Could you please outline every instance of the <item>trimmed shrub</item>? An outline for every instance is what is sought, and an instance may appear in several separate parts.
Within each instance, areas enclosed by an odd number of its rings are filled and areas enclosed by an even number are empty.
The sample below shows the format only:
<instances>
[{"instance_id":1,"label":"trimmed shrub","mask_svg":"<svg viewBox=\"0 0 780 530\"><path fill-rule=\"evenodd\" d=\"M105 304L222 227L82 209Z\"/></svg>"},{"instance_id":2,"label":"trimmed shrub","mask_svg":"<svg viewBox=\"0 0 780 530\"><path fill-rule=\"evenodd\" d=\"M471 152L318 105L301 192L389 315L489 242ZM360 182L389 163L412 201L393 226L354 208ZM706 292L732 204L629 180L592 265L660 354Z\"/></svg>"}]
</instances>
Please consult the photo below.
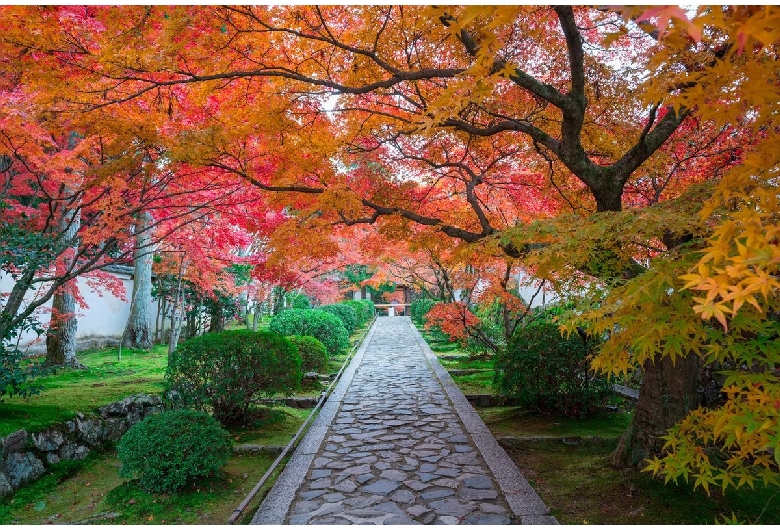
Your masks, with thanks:
<instances>
[{"instance_id":1,"label":"trimmed shrub","mask_svg":"<svg viewBox=\"0 0 780 530\"><path fill-rule=\"evenodd\" d=\"M363 312L366 322L370 321L374 318L376 311L375 305L372 300L365 299L357 300L357 302L363 306Z\"/></svg>"},{"instance_id":2,"label":"trimmed shrub","mask_svg":"<svg viewBox=\"0 0 780 530\"><path fill-rule=\"evenodd\" d=\"M224 467L232 451L232 446L229 433L220 427L216 420L204 412L189 410L177 410L164 412L150 416L130 428L120 440L117 447L118 458L122 461L121 475L128 478L137 477L141 488L152 493L169 493L178 491L192 481L214 475Z\"/></svg>"},{"instance_id":3,"label":"trimmed shrub","mask_svg":"<svg viewBox=\"0 0 780 530\"><path fill-rule=\"evenodd\" d=\"M340 303L350 307L355 311L357 322L357 328L362 328L368 321L365 308L366 306L359 300L347 300Z\"/></svg>"},{"instance_id":4,"label":"trimmed shrub","mask_svg":"<svg viewBox=\"0 0 780 530\"><path fill-rule=\"evenodd\" d=\"M431 299L419 299L412 302L410 310L412 320L421 325L425 324L425 316L438 301Z\"/></svg>"},{"instance_id":5,"label":"trimmed shrub","mask_svg":"<svg viewBox=\"0 0 780 530\"><path fill-rule=\"evenodd\" d=\"M212 409L215 418L224 425L234 425L244 421L253 399L259 394L270 396L278 393L289 394L298 389L302 380L301 361L295 346L281 335L265 331L232 330L214 334L208 334L188 340L177 348L171 356L165 377L167 395L174 394L183 406L200 410Z\"/></svg>"},{"instance_id":6,"label":"trimmed shrub","mask_svg":"<svg viewBox=\"0 0 780 530\"><path fill-rule=\"evenodd\" d=\"M332 314L321 310L309 310L291 309L282 312L272 318L269 325L271 331L285 336L296 335L313 336L322 342L331 357L336 355L349 347L349 334L339 318Z\"/></svg>"},{"instance_id":7,"label":"trimmed shrub","mask_svg":"<svg viewBox=\"0 0 780 530\"><path fill-rule=\"evenodd\" d=\"M585 417L596 407L604 404L611 386L607 377L593 373L590 368L589 356L597 346L597 342L592 339L586 342L582 337L575 333L567 337L562 336L557 325L549 319L541 319L526 327L517 329L504 352L499 352L495 361L495 383L499 392L519 398L522 405L544 411L556 411L572 417Z\"/></svg>"},{"instance_id":8,"label":"trimmed shrub","mask_svg":"<svg viewBox=\"0 0 780 530\"><path fill-rule=\"evenodd\" d=\"M358 320L356 312L354 308L344 303L335 304L325 305L318 308L319 309L333 314L340 319L350 335L358 328Z\"/></svg>"},{"instance_id":9,"label":"trimmed shrub","mask_svg":"<svg viewBox=\"0 0 780 530\"><path fill-rule=\"evenodd\" d=\"M313 372L323 373L328 369L329 358L327 350L320 340L310 336L298 336L294 335L286 338L298 348L298 352L302 362L302 370L305 372Z\"/></svg>"}]
</instances>

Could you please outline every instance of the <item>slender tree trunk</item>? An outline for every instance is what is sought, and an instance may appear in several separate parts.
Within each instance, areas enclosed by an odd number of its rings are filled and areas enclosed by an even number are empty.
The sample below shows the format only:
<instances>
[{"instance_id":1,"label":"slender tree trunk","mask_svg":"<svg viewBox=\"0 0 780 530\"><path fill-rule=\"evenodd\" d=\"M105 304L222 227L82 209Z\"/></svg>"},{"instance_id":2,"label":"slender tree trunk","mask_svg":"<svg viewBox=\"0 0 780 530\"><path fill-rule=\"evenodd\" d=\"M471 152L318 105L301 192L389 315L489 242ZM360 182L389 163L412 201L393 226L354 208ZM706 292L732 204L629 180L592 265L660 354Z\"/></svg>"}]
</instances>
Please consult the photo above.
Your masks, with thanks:
<instances>
[{"instance_id":1,"label":"slender tree trunk","mask_svg":"<svg viewBox=\"0 0 780 530\"><path fill-rule=\"evenodd\" d=\"M151 213L143 211L139 213L136 223L136 248L134 252L134 272L133 301L123 345L130 348L149 350L153 346L151 309L152 297L152 250L151 246L152 240L150 228L152 221Z\"/></svg>"},{"instance_id":2,"label":"slender tree trunk","mask_svg":"<svg viewBox=\"0 0 780 530\"><path fill-rule=\"evenodd\" d=\"M46 342L47 347L45 365L50 366L64 366L83 369L87 368L76 359L76 337L77 329L76 304L73 290L77 280L74 279L56 289L52 301L52 312ZM76 209L72 212L64 212L60 223L63 241L76 241L76 236L80 226L80 210ZM64 258L66 270L72 264L73 258L66 255ZM77 248L73 248L73 253L77 252Z\"/></svg>"},{"instance_id":3,"label":"slender tree trunk","mask_svg":"<svg viewBox=\"0 0 780 530\"><path fill-rule=\"evenodd\" d=\"M181 308L182 302L182 281L184 273L186 269L185 258L181 259L174 298L171 311L171 328L169 336L168 351L169 362L172 353L177 347L181 330L182 312Z\"/></svg>"}]
</instances>

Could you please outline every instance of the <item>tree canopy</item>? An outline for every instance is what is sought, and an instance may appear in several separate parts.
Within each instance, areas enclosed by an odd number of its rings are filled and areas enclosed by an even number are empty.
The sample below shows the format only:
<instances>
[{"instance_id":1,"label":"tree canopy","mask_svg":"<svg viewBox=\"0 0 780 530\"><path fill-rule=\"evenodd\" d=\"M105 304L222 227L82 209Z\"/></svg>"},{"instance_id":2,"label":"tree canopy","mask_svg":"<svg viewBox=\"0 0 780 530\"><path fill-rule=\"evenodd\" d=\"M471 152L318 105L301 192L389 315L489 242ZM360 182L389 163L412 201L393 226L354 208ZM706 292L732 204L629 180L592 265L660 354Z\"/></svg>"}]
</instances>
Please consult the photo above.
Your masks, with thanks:
<instances>
[{"instance_id":1,"label":"tree canopy","mask_svg":"<svg viewBox=\"0 0 780 530\"><path fill-rule=\"evenodd\" d=\"M777 48L780 41L780 10L772 6L702 7L690 12L674 6L611 8L564 6L57 6L5 6L0 17L2 171L5 181L3 228L27 238L31 222L59 227L54 212L79 204L84 255L66 262L79 274L131 251L128 215L152 210L158 239L177 251L210 234L210 257L237 227L264 249L258 276L302 283L318 273L386 252L403 259L423 253L438 263L469 263L491 274L499 297L508 271L517 266L582 301L560 325L609 338L592 360L594 368L616 373L643 368L645 379L634 424L623 444L625 452L649 459L651 469L673 479L693 473L701 487L776 480L780 461L778 350L778 235ZM696 372L704 364L725 375L724 403L697 409ZM220 221L225 231L190 234L180 227ZM53 257L28 274L43 280ZM24 274L16 257L4 268ZM442 266L425 281L441 281ZM63 244L56 231L43 234ZM62 285L75 276L57 275Z\"/></svg>"}]
</instances>

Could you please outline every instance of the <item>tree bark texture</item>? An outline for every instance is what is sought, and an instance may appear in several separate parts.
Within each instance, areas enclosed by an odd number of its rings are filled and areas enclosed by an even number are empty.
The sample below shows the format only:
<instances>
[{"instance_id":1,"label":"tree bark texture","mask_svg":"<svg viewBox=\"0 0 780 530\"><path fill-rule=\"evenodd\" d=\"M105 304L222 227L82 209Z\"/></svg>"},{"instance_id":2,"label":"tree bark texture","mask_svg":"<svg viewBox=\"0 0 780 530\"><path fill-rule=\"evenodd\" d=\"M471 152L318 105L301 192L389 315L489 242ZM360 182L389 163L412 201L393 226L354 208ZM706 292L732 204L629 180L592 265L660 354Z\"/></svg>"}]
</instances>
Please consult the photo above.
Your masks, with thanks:
<instances>
[{"instance_id":1,"label":"tree bark texture","mask_svg":"<svg viewBox=\"0 0 780 530\"><path fill-rule=\"evenodd\" d=\"M644 376L633 418L627 430L622 436L612 456L612 465L619 468L640 465L646 458L661 454L664 442L661 438L673 426L698 405L698 375L699 359L696 354L692 353L683 358L679 358L673 363L670 357L644 362Z\"/></svg>"},{"instance_id":2,"label":"tree bark texture","mask_svg":"<svg viewBox=\"0 0 780 530\"><path fill-rule=\"evenodd\" d=\"M75 297L71 290L76 278L56 289L52 299L52 310L49 329L47 333L46 344L47 348L45 365L50 366L65 366L75 368L87 368L76 359L76 344L77 322ZM71 212L64 212L60 221L61 236L64 241L74 241L80 226L80 210L76 209ZM74 258L64 257L66 269L70 269ZM77 253L78 242L72 252Z\"/></svg>"},{"instance_id":3,"label":"tree bark texture","mask_svg":"<svg viewBox=\"0 0 780 530\"><path fill-rule=\"evenodd\" d=\"M47 351L45 365L50 366L64 366L72 368L84 369L86 367L78 361L76 354L77 319L75 315L76 305L74 296L63 285L54 295L52 301L52 314L49 328L46 339Z\"/></svg>"},{"instance_id":4,"label":"tree bark texture","mask_svg":"<svg viewBox=\"0 0 780 530\"><path fill-rule=\"evenodd\" d=\"M151 246L152 240L150 228L152 221L151 213L143 211L139 213L136 223L136 248L134 252L134 272L133 299L123 346L130 348L149 350L153 344L153 335L151 311L152 289L152 250Z\"/></svg>"}]
</instances>

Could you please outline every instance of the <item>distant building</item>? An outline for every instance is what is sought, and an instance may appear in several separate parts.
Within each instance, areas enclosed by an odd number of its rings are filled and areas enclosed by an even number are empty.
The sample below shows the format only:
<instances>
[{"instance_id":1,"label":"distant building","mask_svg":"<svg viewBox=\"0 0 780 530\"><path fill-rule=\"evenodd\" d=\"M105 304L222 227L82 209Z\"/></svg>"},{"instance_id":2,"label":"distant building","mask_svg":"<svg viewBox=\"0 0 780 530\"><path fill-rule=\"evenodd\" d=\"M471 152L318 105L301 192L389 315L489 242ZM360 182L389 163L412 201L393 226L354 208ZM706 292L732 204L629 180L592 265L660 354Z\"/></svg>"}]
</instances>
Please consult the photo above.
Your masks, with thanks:
<instances>
[{"instance_id":1,"label":"distant building","mask_svg":"<svg viewBox=\"0 0 780 530\"><path fill-rule=\"evenodd\" d=\"M124 284L126 301L116 297L112 293L90 287L86 279L81 277L77 279L79 291L86 302L87 307L77 307L77 351L116 345L121 341L130 312L130 300L133 288L133 268L126 266L110 266L102 270L117 277ZM31 355L42 353L46 351L46 341L45 334L39 337L33 332L24 332L19 339L20 350ZM0 271L0 299L4 298L13 288L13 279ZM51 309L51 300L41 307L36 315L40 322L45 325L49 322L49 313ZM154 324L158 309L157 301L152 301L151 312Z\"/></svg>"}]
</instances>

